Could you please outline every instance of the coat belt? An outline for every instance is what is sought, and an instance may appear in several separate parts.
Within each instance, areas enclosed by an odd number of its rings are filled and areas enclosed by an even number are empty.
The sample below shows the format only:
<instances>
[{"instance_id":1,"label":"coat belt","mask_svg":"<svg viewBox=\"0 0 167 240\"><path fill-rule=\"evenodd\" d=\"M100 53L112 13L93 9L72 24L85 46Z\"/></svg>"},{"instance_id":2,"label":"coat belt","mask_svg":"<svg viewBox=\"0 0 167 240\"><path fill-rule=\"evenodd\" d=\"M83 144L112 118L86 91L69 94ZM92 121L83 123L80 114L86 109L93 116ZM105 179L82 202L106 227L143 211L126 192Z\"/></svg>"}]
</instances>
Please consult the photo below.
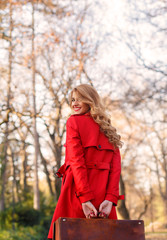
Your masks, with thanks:
<instances>
[{"instance_id":1,"label":"coat belt","mask_svg":"<svg viewBox=\"0 0 167 240\"><path fill-rule=\"evenodd\" d=\"M108 169L109 171L110 167L110 164L108 163L102 162L100 163L86 163L87 168L103 169ZM65 162L59 169L56 173L56 175L58 178L63 177L63 175L69 166L69 165L66 166ZM124 195L119 195L118 200L124 200Z\"/></svg>"},{"instance_id":2,"label":"coat belt","mask_svg":"<svg viewBox=\"0 0 167 240\"><path fill-rule=\"evenodd\" d=\"M96 163L86 163L86 166L87 168L100 169L110 170L110 163L100 162ZM56 173L56 176L59 177L57 178L62 177L66 170L69 165L67 165L64 163L59 169Z\"/></svg>"}]
</instances>

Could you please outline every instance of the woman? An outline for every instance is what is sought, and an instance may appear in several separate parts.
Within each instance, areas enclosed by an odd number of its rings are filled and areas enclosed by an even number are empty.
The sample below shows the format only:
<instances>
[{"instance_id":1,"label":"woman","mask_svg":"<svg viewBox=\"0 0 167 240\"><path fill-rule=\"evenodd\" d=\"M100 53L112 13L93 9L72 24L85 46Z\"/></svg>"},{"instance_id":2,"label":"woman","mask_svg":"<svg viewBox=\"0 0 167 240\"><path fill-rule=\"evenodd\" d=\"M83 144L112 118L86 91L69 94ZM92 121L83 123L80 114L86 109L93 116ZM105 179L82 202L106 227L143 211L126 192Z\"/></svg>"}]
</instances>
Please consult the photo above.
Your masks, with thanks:
<instances>
[{"instance_id":1,"label":"woman","mask_svg":"<svg viewBox=\"0 0 167 240\"><path fill-rule=\"evenodd\" d=\"M52 239L52 224L60 217L85 218L98 217L114 219L117 219L115 207L117 204L118 199L122 199L122 196L119 196L119 183L121 168L121 162L119 149L122 145L120 138L105 112L105 110L97 91L91 86L87 84L81 84L73 89L70 95L70 106L73 113L67 121L66 128L66 150L65 163L57 172L58 177L62 177L62 182L61 193L53 217L49 233L47 238Z\"/></svg>"}]
</instances>

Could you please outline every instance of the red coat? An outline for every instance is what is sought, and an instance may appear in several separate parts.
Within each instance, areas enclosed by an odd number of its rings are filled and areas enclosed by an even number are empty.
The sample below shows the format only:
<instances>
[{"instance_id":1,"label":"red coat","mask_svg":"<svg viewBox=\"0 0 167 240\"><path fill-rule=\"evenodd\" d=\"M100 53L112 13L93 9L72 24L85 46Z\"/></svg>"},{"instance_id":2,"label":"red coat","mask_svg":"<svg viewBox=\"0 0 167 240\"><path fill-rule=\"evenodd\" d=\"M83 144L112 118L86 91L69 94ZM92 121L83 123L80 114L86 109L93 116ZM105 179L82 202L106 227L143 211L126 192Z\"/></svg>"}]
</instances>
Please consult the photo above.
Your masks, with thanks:
<instances>
[{"instance_id":1,"label":"red coat","mask_svg":"<svg viewBox=\"0 0 167 240\"><path fill-rule=\"evenodd\" d=\"M66 129L67 130L66 137L66 152L65 163L59 170L57 174L62 177L62 183L61 192L53 217L49 233L48 238L52 238L52 224L60 217L70 217L83 218L85 217L83 212L81 203L85 202L90 200L98 211L99 206L105 199L113 202L115 206L112 207L112 210L109 216L110 219L117 219L115 208L117 204L118 199L122 199L119 195L119 183L121 168L121 161L119 149L115 149L113 145L109 143L108 139L100 130L99 126L92 118L89 113L82 115L73 115L67 120Z\"/></svg>"}]
</instances>

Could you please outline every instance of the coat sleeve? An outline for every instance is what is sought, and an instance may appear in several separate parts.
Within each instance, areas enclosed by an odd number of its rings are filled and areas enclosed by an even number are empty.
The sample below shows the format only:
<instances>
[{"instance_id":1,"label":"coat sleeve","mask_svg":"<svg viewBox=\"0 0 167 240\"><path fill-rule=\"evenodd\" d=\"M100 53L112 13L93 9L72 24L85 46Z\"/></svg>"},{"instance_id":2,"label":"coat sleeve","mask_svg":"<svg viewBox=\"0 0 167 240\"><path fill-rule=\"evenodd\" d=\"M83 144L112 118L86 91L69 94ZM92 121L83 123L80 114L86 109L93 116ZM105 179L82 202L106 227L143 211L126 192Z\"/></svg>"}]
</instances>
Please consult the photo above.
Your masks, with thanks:
<instances>
[{"instance_id":1,"label":"coat sleeve","mask_svg":"<svg viewBox=\"0 0 167 240\"><path fill-rule=\"evenodd\" d=\"M119 148L114 151L113 157L109 174L109 176L107 188L105 199L106 200L108 200L114 203L115 207L117 204L117 202L119 198L119 183L121 171L121 160Z\"/></svg>"},{"instance_id":2,"label":"coat sleeve","mask_svg":"<svg viewBox=\"0 0 167 240\"><path fill-rule=\"evenodd\" d=\"M76 121L75 122L75 117L70 117L67 121L66 128L67 132L66 133L66 150L67 158L72 170L76 187L76 196L80 198L81 203L94 199L94 195L90 189L88 179L86 164L85 165L84 150L81 141Z\"/></svg>"}]
</instances>

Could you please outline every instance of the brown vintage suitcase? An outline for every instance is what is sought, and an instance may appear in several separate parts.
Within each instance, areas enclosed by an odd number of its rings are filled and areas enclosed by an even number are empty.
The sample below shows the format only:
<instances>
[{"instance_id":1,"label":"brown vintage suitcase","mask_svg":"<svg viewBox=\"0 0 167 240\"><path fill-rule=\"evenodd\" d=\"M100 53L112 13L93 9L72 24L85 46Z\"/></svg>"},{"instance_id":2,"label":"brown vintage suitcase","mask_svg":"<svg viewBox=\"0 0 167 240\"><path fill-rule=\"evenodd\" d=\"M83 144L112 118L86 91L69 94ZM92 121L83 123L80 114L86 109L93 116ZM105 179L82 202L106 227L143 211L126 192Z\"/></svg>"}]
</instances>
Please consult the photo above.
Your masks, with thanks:
<instances>
[{"instance_id":1,"label":"brown vintage suitcase","mask_svg":"<svg viewBox=\"0 0 167 240\"><path fill-rule=\"evenodd\" d=\"M53 240L145 240L144 227L144 222L141 220L118 220L102 219L98 219L70 218L60 218L54 223Z\"/></svg>"}]
</instances>

